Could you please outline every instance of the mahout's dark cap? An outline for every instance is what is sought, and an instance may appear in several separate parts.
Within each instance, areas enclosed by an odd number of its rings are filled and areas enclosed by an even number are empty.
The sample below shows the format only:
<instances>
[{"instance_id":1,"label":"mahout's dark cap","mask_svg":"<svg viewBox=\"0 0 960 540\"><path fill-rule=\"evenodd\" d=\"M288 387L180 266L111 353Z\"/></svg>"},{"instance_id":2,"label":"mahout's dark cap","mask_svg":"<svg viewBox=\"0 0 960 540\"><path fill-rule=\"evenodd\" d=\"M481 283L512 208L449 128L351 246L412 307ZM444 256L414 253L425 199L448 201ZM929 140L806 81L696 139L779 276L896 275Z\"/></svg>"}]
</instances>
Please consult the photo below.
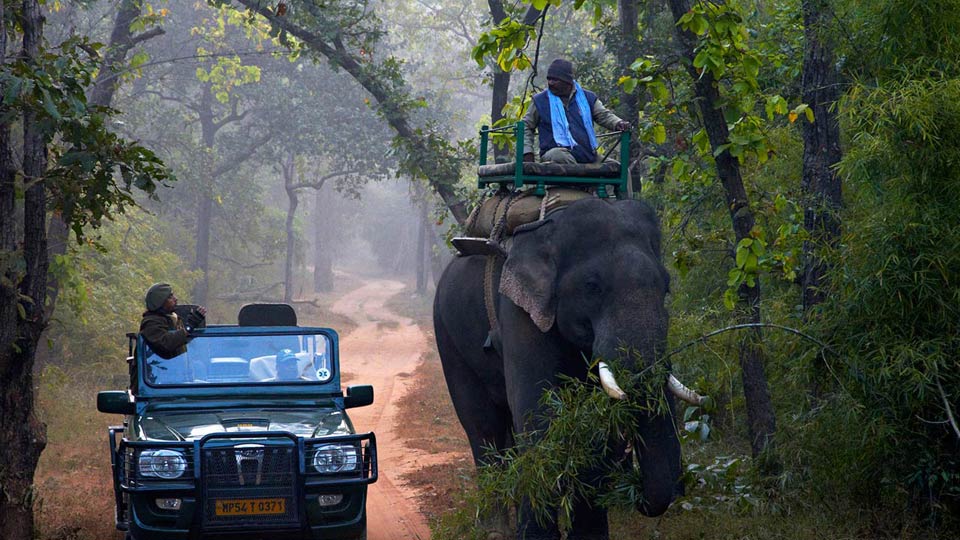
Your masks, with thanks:
<instances>
[{"instance_id":1,"label":"mahout's dark cap","mask_svg":"<svg viewBox=\"0 0 960 540\"><path fill-rule=\"evenodd\" d=\"M553 78L572 84L574 79L574 68L572 62L565 59L559 58L552 61L548 69L547 78Z\"/></svg>"}]
</instances>

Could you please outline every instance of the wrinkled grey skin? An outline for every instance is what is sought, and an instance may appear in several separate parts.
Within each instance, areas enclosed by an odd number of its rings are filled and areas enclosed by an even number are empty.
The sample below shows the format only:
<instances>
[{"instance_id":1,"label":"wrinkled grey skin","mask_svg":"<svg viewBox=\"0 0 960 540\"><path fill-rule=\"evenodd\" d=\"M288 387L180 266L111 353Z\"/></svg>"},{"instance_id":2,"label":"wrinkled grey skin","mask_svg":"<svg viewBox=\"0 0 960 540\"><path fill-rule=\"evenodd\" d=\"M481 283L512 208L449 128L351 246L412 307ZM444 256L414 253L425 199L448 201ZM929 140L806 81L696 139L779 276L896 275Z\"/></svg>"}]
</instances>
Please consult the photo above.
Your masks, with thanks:
<instances>
[{"instance_id":1,"label":"wrinkled grey skin","mask_svg":"<svg viewBox=\"0 0 960 540\"><path fill-rule=\"evenodd\" d=\"M514 244L503 267L505 291L497 295L499 327L495 332L494 348L482 349L490 327L483 302L484 256L470 256L454 258L439 282L434 305L435 331L446 381L459 418L469 439L476 463L484 462L484 447L507 448L513 443L512 433L529 429L543 391L557 383L560 373L582 379L587 375L583 357L617 358L624 345L641 351L644 364L652 362L663 352L669 319L663 303L670 281L660 259L660 232L654 211L643 202L584 199L515 234ZM665 512L678 488L681 470L679 442L672 415L636 418L643 441L632 441L640 451L645 503L638 510L652 517ZM575 510L573 527L567 539L609 539L606 511L582 502ZM518 525L518 539L559 539L556 527L540 528L522 508ZM622 359L632 371L644 368ZM666 392L671 412L674 408L671 396Z\"/></svg>"}]
</instances>

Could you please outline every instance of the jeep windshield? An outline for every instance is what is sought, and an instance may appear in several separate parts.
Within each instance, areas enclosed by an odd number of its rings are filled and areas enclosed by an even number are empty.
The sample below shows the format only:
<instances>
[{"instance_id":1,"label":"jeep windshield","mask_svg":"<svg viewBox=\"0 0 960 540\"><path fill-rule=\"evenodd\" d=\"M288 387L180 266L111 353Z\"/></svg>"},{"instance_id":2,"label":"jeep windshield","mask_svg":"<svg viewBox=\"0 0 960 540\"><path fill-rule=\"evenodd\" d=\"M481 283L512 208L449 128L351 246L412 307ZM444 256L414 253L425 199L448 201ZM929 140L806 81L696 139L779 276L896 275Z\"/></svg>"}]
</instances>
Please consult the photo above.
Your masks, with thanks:
<instances>
[{"instance_id":1,"label":"jeep windshield","mask_svg":"<svg viewBox=\"0 0 960 540\"><path fill-rule=\"evenodd\" d=\"M187 343L187 352L169 359L163 358L152 350L147 342L143 341L145 378L147 383L152 386L253 385L326 383L333 377L330 355L331 345L329 338L321 333L297 334L253 335L219 334L205 335L201 332Z\"/></svg>"}]
</instances>

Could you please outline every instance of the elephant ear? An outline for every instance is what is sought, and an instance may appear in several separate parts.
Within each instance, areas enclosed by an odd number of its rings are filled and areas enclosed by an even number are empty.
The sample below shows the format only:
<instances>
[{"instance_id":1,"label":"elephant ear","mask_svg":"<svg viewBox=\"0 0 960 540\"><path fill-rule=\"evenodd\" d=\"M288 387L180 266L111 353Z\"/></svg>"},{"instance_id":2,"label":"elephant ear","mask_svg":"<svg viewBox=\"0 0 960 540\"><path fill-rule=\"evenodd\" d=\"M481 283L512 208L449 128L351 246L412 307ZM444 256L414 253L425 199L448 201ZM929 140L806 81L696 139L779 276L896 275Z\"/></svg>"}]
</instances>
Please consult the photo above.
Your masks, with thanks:
<instances>
[{"instance_id":1,"label":"elephant ear","mask_svg":"<svg viewBox=\"0 0 960 540\"><path fill-rule=\"evenodd\" d=\"M503 267L498 291L528 313L535 324L543 333L547 332L554 324L556 312L556 287L557 268L551 234L554 228L553 223L548 219L517 228L514 232L514 239Z\"/></svg>"}]
</instances>

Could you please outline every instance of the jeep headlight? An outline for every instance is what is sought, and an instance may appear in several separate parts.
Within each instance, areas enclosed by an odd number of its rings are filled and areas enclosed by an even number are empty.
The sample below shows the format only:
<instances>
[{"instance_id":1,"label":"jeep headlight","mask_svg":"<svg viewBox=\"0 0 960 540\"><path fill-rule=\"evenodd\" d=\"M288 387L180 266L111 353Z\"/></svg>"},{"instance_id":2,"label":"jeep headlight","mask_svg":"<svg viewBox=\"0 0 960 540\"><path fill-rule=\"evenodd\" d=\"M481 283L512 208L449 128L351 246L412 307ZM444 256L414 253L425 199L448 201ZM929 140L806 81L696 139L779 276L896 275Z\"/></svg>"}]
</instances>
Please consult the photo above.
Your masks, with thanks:
<instances>
[{"instance_id":1,"label":"jeep headlight","mask_svg":"<svg viewBox=\"0 0 960 540\"><path fill-rule=\"evenodd\" d=\"M359 463L357 447L350 445L342 445L330 444L317 447L313 460L313 465L317 472L330 474L331 473L356 471Z\"/></svg>"},{"instance_id":2,"label":"jeep headlight","mask_svg":"<svg viewBox=\"0 0 960 540\"><path fill-rule=\"evenodd\" d=\"M160 449L156 450L145 450L141 452L138 462L138 470L142 476L151 476L166 479L173 479L178 478L183 475L186 469L186 460L183 453L175 450L165 449Z\"/></svg>"}]
</instances>

